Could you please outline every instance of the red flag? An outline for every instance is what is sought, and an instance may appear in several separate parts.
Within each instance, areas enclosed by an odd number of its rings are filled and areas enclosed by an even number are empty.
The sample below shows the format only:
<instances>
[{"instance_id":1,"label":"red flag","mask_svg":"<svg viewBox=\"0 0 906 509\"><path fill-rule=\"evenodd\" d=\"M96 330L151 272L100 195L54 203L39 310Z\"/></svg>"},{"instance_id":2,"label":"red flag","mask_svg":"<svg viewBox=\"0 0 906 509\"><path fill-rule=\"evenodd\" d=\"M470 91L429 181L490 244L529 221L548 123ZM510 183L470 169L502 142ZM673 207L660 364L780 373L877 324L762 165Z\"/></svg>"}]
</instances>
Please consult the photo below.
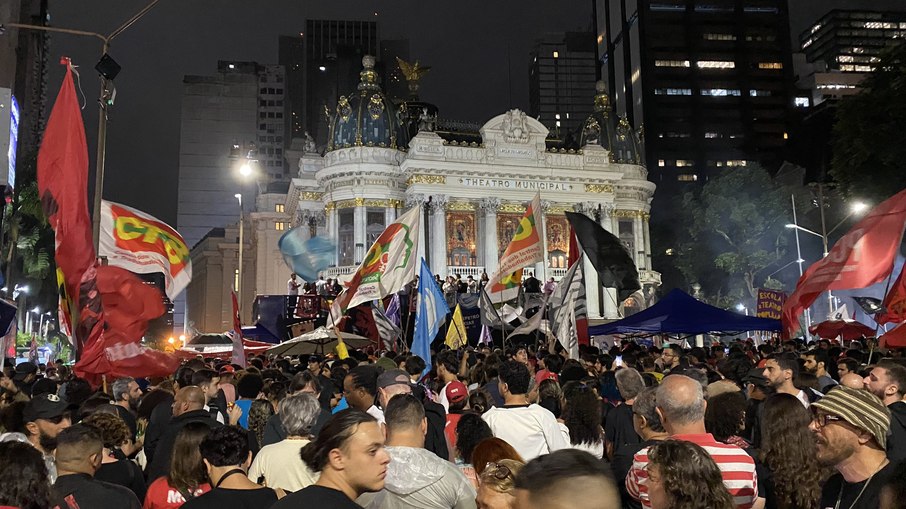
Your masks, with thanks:
<instances>
[{"instance_id":1,"label":"red flag","mask_svg":"<svg viewBox=\"0 0 906 509\"><path fill-rule=\"evenodd\" d=\"M903 231L906 224L906 189L876 207L839 240L825 257L811 266L800 279L795 290L783 305L782 317L784 334L788 337L799 329L798 319L804 310L809 307L822 292L829 290L863 288L878 282L887 277L890 273L903 236Z\"/></svg>"},{"instance_id":2,"label":"red flag","mask_svg":"<svg viewBox=\"0 0 906 509\"><path fill-rule=\"evenodd\" d=\"M586 313L579 316L578 314L575 318L578 345L590 345L590 340L588 330L588 321ZM582 252L579 246L578 241L572 226L569 226L569 233L570 237L568 251L568 260L567 267L571 267L580 257ZM579 298L586 299L585 291L584 290Z\"/></svg>"},{"instance_id":3,"label":"red flag","mask_svg":"<svg viewBox=\"0 0 906 509\"><path fill-rule=\"evenodd\" d=\"M231 292L232 300L233 317L234 327L232 340L233 344L232 363L244 367L247 365L245 351L243 347L242 337L241 322L239 311L238 299L235 292Z\"/></svg>"},{"instance_id":4,"label":"red flag","mask_svg":"<svg viewBox=\"0 0 906 509\"><path fill-rule=\"evenodd\" d=\"M96 260L88 209L87 187L88 179L88 154L81 110L74 86L69 60L65 58L60 62L67 66L62 85L45 130L38 155L37 182L43 210L55 234L55 262L65 277L66 291L70 297L77 300L80 316L84 305L89 305L93 300L86 295L97 292L91 269ZM99 308L87 312L86 318L75 327L76 345L79 350L86 347L100 336Z\"/></svg>"},{"instance_id":5,"label":"red flag","mask_svg":"<svg viewBox=\"0 0 906 509\"><path fill-rule=\"evenodd\" d=\"M159 290L145 283L129 271L115 266L101 266L96 269L97 290L93 299L99 301L100 320L105 326L96 341L87 344L75 366L75 373L97 384L103 374L109 379L124 376L138 377L165 376L173 373L179 365L178 357L142 346L141 339L147 329L148 321L161 315L164 311L162 296ZM82 307L82 313L88 309Z\"/></svg>"},{"instance_id":6,"label":"red flag","mask_svg":"<svg viewBox=\"0 0 906 509\"><path fill-rule=\"evenodd\" d=\"M899 276L886 296L882 304L884 311L876 317L876 322L880 324L884 324L893 322L898 323L906 321L906 270L901 270Z\"/></svg>"}]
</instances>

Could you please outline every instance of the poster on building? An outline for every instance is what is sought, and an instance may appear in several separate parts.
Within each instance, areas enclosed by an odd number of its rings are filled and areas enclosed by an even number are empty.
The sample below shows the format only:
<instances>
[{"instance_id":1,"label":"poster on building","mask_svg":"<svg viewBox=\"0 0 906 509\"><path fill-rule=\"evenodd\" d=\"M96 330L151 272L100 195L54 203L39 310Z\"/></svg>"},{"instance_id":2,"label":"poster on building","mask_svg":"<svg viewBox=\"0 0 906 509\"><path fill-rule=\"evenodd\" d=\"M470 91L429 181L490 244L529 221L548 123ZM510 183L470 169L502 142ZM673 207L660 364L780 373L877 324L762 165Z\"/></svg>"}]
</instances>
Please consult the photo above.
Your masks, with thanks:
<instances>
[{"instance_id":1,"label":"poster on building","mask_svg":"<svg viewBox=\"0 0 906 509\"><path fill-rule=\"evenodd\" d=\"M780 319L783 304L786 299L786 294L781 291L765 289L758 289L757 299L756 316L764 318L776 319Z\"/></svg>"}]
</instances>

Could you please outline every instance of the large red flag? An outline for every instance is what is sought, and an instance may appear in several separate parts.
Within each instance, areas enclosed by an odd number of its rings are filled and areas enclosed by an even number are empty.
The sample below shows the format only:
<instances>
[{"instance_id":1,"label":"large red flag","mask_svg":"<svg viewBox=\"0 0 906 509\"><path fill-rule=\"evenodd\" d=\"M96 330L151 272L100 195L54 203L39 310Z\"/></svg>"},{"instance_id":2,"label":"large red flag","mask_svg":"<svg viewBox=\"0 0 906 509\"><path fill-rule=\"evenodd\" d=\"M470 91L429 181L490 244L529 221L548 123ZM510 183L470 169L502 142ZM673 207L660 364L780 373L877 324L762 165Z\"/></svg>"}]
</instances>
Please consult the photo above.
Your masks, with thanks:
<instances>
[{"instance_id":1,"label":"large red flag","mask_svg":"<svg viewBox=\"0 0 906 509\"><path fill-rule=\"evenodd\" d=\"M803 311L810 306L821 293L828 290L862 288L877 283L889 275L902 240L906 216L906 189L876 207L839 240L825 257L811 266L801 277L795 290L783 305L782 317L784 334L789 337L799 329L798 320Z\"/></svg>"},{"instance_id":2,"label":"large red flag","mask_svg":"<svg viewBox=\"0 0 906 509\"><path fill-rule=\"evenodd\" d=\"M885 297L882 305L884 312L880 313L876 318L877 323L881 324L892 323L898 323L906 321L906 270L901 270L899 276Z\"/></svg>"},{"instance_id":3,"label":"large red flag","mask_svg":"<svg viewBox=\"0 0 906 509\"><path fill-rule=\"evenodd\" d=\"M37 180L43 211L55 233L55 261L64 276L67 295L76 300L81 322L74 327L76 346L79 351L100 336L102 328L98 308L86 310L83 318L82 307L91 305L93 300L90 296L96 292L93 267L96 261L88 209L87 187L88 181L88 154L81 111L73 82L69 59L65 58L60 61L66 68L63 82L46 127L38 156Z\"/></svg>"},{"instance_id":4,"label":"large red flag","mask_svg":"<svg viewBox=\"0 0 906 509\"><path fill-rule=\"evenodd\" d=\"M588 323L587 314L583 313L575 316L577 339L578 345L589 345L590 341L588 330ZM569 238L568 259L567 267L572 267L575 262L579 259L582 253L578 243L577 237L571 225L569 229L570 240ZM584 288L585 280L582 281L583 288L580 297L584 301L586 297L587 288ZM582 306L582 308L587 310L587 306Z\"/></svg>"}]
</instances>

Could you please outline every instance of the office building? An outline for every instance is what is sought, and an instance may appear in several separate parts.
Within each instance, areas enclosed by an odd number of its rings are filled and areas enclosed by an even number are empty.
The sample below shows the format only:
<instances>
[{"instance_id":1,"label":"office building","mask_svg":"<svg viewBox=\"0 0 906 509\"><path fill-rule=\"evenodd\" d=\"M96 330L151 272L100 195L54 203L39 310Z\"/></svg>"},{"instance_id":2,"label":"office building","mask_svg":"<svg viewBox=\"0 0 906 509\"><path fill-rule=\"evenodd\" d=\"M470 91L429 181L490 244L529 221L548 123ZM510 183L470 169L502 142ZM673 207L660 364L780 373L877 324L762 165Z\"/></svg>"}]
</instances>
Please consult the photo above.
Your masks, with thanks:
<instances>
[{"instance_id":1,"label":"office building","mask_svg":"<svg viewBox=\"0 0 906 509\"><path fill-rule=\"evenodd\" d=\"M702 182L719 172L757 162L769 168L779 166L788 134L790 112L795 104L787 0L641 0L637 2L598 0L596 7L597 40L602 69L618 115L627 117L631 125L644 125L644 137L650 180L667 187L682 182Z\"/></svg>"},{"instance_id":2,"label":"office building","mask_svg":"<svg viewBox=\"0 0 906 509\"><path fill-rule=\"evenodd\" d=\"M529 114L536 118L551 130L554 135L562 139L569 133L575 132L592 112L592 106L588 98L595 94L596 72L594 33L570 32L569 33L549 34L537 42L531 54L531 61L529 75Z\"/></svg>"}]
</instances>

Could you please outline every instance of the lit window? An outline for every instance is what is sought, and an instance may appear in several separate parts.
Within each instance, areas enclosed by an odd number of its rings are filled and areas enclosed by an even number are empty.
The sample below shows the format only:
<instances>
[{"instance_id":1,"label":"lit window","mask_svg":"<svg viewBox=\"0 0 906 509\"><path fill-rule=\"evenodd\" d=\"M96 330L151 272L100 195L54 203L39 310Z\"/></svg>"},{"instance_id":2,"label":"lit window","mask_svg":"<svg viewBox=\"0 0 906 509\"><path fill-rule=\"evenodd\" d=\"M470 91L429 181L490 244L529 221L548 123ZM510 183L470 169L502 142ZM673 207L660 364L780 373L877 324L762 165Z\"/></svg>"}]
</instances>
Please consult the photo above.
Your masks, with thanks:
<instances>
[{"instance_id":1,"label":"lit window","mask_svg":"<svg viewBox=\"0 0 906 509\"><path fill-rule=\"evenodd\" d=\"M659 159L658 162L658 166L661 167L665 167L665 160L661 159Z\"/></svg>"},{"instance_id":2,"label":"lit window","mask_svg":"<svg viewBox=\"0 0 906 509\"><path fill-rule=\"evenodd\" d=\"M804 49L811 45L814 41L814 38L809 38L802 44L802 48Z\"/></svg>"},{"instance_id":3,"label":"lit window","mask_svg":"<svg viewBox=\"0 0 906 509\"><path fill-rule=\"evenodd\" d=\"M687 88L679 89L681 88L659 88L655 90L655 95L679 95L688 96L692 95L692 90Z\"/></svg>"},{"instance_id":4,"label":"lit window","mask_svg":"<svg viewBox=\"0 0 906 509\"><path fill-rule=\"evenodd\" d=\"M766 90L762 90L750 89L748 94L752 97L767 97L772 95L771 91Z\"/></svg>"},{"instance_id":5,"label":"lit window","mask_svg":"<svg viewBox=\"0 0 906 509\"><path fill-rule=\"evenodd\" d=\"M690 182L694 182L698 180L698 176L695 174L681 174L677 176L677 180L679 181Z\"/></svg>"},{"instance_id":6,"label":"lit window","mask_svg":"<svg viewBox=\"0 0 906 509\"><path fill-rule=\"evenodd\" d=\"M758 69L772 69L770 70L782 69L783 67L782 63L778 62L760 62L758 65Z\"/></svg>"},{"instance_id":7,"label":"lit window","mask_svg":"<svg viewBox=\"0 0 906 509\"><path fill-rule=\"evenodd\" d=\"M850 55L838 55L837 57L837 61L841 63L850 63L854 61L854 57Z\"/></svg>"},{"instance_id":8,"label":"lit window","mask_svg":"<svg viewBox=\"0 0 906 509\"><path fill-rule=\"evenodd\" d=\"M285 231L286 227L286 222L277 222L276 221L275 226L276 231Z\"/></svg>"},{"instance_id":9,"label":"lit window","mask_svg":"<svg viewBox=\"0 0 906 509\"><path fill-rule=\"evenodd\" d=\"M696 63L697 67L703 69L735 69L735 62L731 61L704 60L703 60Z\"/></svg>"},{"instance_id":10,"label":"lit window","mask_svg":"<svg viewBox=\"0 0 906 509\"><path fill-rule=\"evenodd\" d=\"M715 139L720 137L720 134L716 132L706 132L703 136L707 139Z\"/></svg>"},{"instance_id":11,"label":"lit window","mask_svg":"<svg viewBox=\"0 0 906 509\"><path fill-rule=\"evenodd\" d=\"M687 68L690 67L690 60L655 60L655 67L683 67Z\"/></svg>"},{"instance_id":12,"label":"lit window","mask_svg":"<svg viewBox=\"0 0 906 509\"><path fill-rule=\"evenodd\" d=\"M555 59L559 57L559 55L558 51L554 51L553 54L553 58L555 58Z\"/></svg>"},{"instance_id":13,"label":"lit window","mask_svg":"<svg viewBox=\"0 0 906 509\"><path fill-rule=\"evenodd\" d=\"M679 167L690 167L694 166L695 162L692 160L677 160L676 162L676 166Z\"/></svg>"},{"instance_id":14,"label":"lit window","mask_svg":"<svg viewBox=\"0 0 906 509\"><path fill-rule=\"evenodd\" d=\"M560 114L555 114L555 118L556 120L560 120L561 116L560 118Z\"/></svg>"},{"instance_id":15,"label":"lit window","mask_svg":"<svg viewBox=\"0 0 906 509\"><path fill-rule=\"evenodd\" d=\"M701 95L706 96L718 97L735 96L741 96L740 90L736 89L730 89L717 88L713 89L701 89Z\"/></svg>"},{"instance_id":16,"label":"lit window","mask_svg":"<svg viewBox=\"0 0 906 509\"><path fill-rule=\"evenodd\" d=\"M726 162L726 166L729 167L737 166L740 167L744 167L748 164L746 160L729 160L727 161Z\"/></svg>"},{"instance_id":17,"label":"lit window","mask_svg":"<svg viewBox=\"0 0 906 509\"><path fill-rule=\"evenodd\" d=\"M560 126L561 128L561 123L559 120L555 122L555 126L559 128Z\"/></svg>"},{"instance_id":18,"label":"lit window","mask_svg":"<svg viewBox=\"0 0 906 509\"><path fill-rule=\"evenodd\" d=\"M716 41L736 41L736 36L732 34L718 33L706 33L702 35L705 40Z\"/></svg>"},{"instance_id":19,"label":"lit window","mask_svg":"<svg viewBox=\"0 0 906 509\"><path fill-rule=\"evenodd\" d=\"M285 205L283 204L276 204L275 207L275 211L279 213L283 213L285 209Z\"/></svg>"},{"instance_id":20,"label":"lit window","mask_svg":"<svg viewBox=\"0 0 906 509\"><path fill-rule=\"evenodd\" d=\"M783 139L786 140L789 138L788 134L789 133L785 132L783 134Z\"/></svg>"},{"instance_id":21,"label":"lit window","mask_svg":"<svg viewBox=\"0 0 906 509\"><path fill-rule=\"evenodd\" d=\"M808 107L809 105L809 98L805 97L798 97L794 98L794 106L797 107Z\"/></svg>"}]
</instances>

